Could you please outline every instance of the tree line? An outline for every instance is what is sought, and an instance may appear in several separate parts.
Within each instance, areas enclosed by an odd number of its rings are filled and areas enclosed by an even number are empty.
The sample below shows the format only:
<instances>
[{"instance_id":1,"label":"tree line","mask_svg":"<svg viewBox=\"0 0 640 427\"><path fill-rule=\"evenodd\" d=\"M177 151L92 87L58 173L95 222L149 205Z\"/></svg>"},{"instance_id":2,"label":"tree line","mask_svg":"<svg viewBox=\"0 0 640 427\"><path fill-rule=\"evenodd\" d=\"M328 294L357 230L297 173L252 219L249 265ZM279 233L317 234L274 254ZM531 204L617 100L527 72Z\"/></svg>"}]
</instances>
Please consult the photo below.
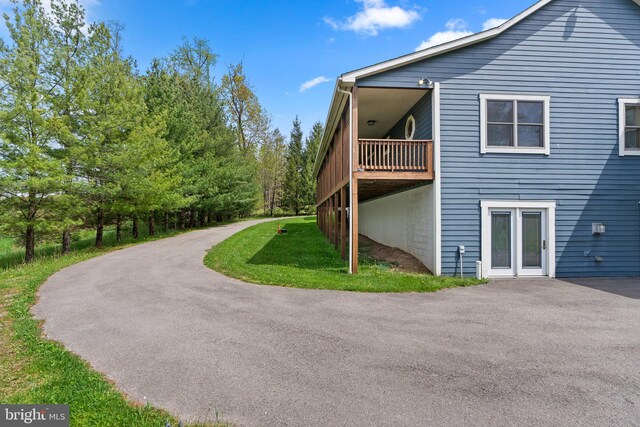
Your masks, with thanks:
<instances>
[{"instance_id":1,"label":"tree line","mask_svg":"<svg viewBox=\"0 0 640 427\"><path fill-rule=\"evenodd\" d=\"M297 214L313 209L315 184L309 173L323 128L317 123L304 144L299 120L295 119L288 146L279 130L272 130L270 118L247 81L241 64L229 66L219 86L212 75L218 59L205 39L186 40L164 58L156 58L143 74L138 70L135 61L122 53L122 27L113 23L87 23L84 9L75 1L52 0L50 10L45 10L40 0L25 0L16 4L11 14L4 14L9 39L0 41L0 232L23 240L26 262L33 260L36 242L55 235L60 237L63 254L70 251L72 230L84 227L95 227L95 246L102 246L105 225L115 225L116 240L120 240L123 224L130 224L135 238L143 221L152 236L159 221L164 229L189 228L253 213L259 205L270 215L279 207Z\"/></svg>"}]
</instances>

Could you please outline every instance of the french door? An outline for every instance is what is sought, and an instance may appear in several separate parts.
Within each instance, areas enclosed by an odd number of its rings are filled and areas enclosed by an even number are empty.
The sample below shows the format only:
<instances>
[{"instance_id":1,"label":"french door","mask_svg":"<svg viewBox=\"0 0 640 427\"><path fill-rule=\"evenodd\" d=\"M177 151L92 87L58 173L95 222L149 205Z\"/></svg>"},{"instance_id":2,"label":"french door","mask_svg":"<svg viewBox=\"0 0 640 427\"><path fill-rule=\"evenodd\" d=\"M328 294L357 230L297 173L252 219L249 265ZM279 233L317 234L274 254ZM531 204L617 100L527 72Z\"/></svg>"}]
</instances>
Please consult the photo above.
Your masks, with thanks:
<instances>
[{"instance_id":1,"label":"french door","mask_svg":"<svg viewBox=\"0 0 640 427\"><path fill-rule=\"evenodd\" d=\"M548 257L547 209L512 208L493 208L488 210L489 220L489 243L488 276L544 276L548 275L547 261Z\"/></svg>"}]
</instances>

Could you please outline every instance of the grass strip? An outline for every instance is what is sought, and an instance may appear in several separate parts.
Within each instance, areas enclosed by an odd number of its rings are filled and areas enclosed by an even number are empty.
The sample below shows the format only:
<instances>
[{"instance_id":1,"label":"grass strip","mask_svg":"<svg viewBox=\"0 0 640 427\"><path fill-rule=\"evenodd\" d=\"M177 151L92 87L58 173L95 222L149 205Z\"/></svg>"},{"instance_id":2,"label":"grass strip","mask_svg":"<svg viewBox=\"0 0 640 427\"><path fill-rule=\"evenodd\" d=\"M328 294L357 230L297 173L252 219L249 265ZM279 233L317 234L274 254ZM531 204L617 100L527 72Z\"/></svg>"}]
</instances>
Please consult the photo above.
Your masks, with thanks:
<instances>
[{"instance_id":1,"label":"grass strip","mask_svg":"<svg viewBox=\"0 0 640 427\"><path fill-rule=\"evenodd\" d=\"M88 363L65 349L61 344L44 338L39 323L30 313L30 308L36 301L38 288L56 271L126 245L101 249L83 249L64 256L44 257L29 265L22 264L0 272L0 402L22 404L70 404L70 426L165 426L167 422L174 426L178 425L177 420L166 412L148 405L140 405L130 401L101 374L93 370ZM141 239L139 243L179 234L171 232ZM190 426L217 426L225 424L216 422L196 424Z\"/></svg>"},{"instance_id":2,"label":"grass strip","mask_svg":"<svg viewBox=\"0 0 640 427\"><path fill-rule=\"evenodd\" d=\"M258 284L292 287L362 292L387 292L391 293L414 292L431 292L447 288L475 285L486 281L470 278L459 278L406 273L394 271L386 264L376 262L370 259L361 259L358 275L349 275L347 264L319 230L313 217L305 217L259 224L237 233L211 249L205 257L205 264L214 270L238 279ZM288 231L281 235L276 233L279 224Z\"/></svg>"}]
</instances>

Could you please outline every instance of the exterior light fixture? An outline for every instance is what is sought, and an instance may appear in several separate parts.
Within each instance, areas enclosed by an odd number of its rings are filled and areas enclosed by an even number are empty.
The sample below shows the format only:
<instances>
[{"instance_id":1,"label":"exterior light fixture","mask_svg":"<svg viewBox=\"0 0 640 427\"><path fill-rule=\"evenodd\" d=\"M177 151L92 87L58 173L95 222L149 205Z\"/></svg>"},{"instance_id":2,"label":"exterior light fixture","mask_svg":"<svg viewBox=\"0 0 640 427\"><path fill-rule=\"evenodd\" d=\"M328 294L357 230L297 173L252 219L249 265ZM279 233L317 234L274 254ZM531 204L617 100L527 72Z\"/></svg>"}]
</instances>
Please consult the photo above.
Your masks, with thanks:
<instances>
[{"instance_id":1,"label":"exterior light fixture","mask_svg":"<svg viewBox=\"0 0 640 427\"><path fill-rule=\"evenodd\" d=\"M592 234L597 236L604 235L605 233L605 225L601 223L593 223L592 226Z\"/></svg>"},{"instance_id":2,"label":"exterior light fixture","mask_svg":"<svg viewBox=\"0 0 640 427\"><path fill-rule=\"evenodd\" d=\"M368 126L374 126L376 124L376 120L368 120L367 122Z\"/></svg>"},{"instance_id":3,"label":"exterior light fixture","mask_svg":"<svg viewBox=\"0 0 640 427\"><path fill-rule=\"evenodd\" d=\"M430 86L434 83L428 78L421 78L418 83L420 86L425 85Z\"/></svg>"}]
</instances>

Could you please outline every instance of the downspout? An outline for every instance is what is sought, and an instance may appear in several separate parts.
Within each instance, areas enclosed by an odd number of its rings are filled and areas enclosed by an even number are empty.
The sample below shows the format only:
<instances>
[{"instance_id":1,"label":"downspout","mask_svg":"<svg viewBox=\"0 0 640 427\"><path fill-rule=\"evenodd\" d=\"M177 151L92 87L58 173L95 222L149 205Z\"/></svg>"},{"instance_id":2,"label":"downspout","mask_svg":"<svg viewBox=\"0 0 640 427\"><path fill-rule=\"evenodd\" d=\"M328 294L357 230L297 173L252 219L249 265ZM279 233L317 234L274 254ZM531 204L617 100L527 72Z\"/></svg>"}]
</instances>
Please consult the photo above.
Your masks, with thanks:
<instances>
[{"instance_id":1,"label":"downspout","mask_svg":"<svg viewBox=\"0 0 640 427\"><path fill-rule=\"evenodd\" d=\"M353 101L351 92L343 90L338 87L336 90L340 93L348 95L349 99L349 186L350 190L349 217L349 274L353 274L352 266L353 254L353 220L352 213L353 215L352 204L353 200L352 196L353 192L353 131L352 133L353 125Z\"/></svg>"}]
</instances>

